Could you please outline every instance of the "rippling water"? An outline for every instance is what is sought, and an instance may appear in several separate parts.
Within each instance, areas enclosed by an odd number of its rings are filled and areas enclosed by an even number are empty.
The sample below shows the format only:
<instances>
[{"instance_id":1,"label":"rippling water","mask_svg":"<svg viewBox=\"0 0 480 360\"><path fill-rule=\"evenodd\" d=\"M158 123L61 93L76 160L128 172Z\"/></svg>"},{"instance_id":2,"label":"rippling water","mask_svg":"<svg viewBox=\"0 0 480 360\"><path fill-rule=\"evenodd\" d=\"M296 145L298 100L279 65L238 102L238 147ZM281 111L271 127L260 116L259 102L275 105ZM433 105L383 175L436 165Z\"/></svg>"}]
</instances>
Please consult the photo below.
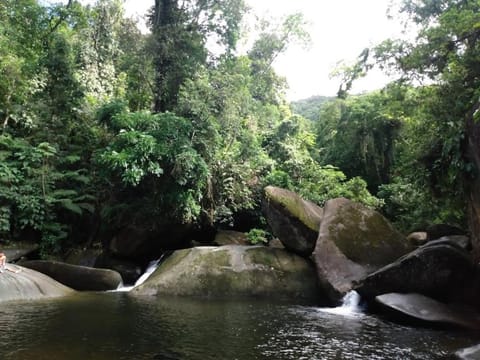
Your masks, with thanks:
<instances>
[{"instance_id":1,"label":"rippling water","mask_svg":"<svg viewBox=\"0 0 480 360\"><path fill-rule=\"evenodd\" d=\"M346 359L441 359L456 349L472 345L480 341L480 334L474 333L415 328L398 325L361 313L342 315L325 312L316 307L298 306L260 302L235 302L177 299L136 298L124 293L83 294L67 299L27 303L9 303L0 305L0 359L51 360L63 359L102 360L124 359L179 360L207 360L211 359L246 360L260 359L285 360Z\"/></svg>"}]
</instances>

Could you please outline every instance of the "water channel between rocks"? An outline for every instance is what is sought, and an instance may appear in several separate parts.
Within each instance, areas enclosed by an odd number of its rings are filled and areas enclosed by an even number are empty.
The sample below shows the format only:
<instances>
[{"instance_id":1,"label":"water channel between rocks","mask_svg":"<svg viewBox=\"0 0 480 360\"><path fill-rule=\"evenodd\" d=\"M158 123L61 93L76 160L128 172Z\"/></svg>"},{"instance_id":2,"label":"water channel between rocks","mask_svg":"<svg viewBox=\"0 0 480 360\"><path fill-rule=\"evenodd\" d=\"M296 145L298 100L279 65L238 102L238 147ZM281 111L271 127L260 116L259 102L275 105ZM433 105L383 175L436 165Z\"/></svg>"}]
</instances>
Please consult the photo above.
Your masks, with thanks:
<instances>
[{"instance_id":1,"label":"water channel between rocks","mask_svg":"<svg viewBox=\"0 0 480 360\"><path fill-rule=\"evenodd\" d=\"M441 359L458 348L470 346L480 341L480 333L409 327L395 324L363 313L350 307L332 311L312 306L302 306L256 301L237 302L170 298L134 297L125 292L107 293L85 293L58 300L17 303L5 303L0 306L0 359L31 360L83 359L101 360L134 359L187 360L230 359L235 360L270 359L274 360L357 359Z\"/></svg>"}]
</instances>

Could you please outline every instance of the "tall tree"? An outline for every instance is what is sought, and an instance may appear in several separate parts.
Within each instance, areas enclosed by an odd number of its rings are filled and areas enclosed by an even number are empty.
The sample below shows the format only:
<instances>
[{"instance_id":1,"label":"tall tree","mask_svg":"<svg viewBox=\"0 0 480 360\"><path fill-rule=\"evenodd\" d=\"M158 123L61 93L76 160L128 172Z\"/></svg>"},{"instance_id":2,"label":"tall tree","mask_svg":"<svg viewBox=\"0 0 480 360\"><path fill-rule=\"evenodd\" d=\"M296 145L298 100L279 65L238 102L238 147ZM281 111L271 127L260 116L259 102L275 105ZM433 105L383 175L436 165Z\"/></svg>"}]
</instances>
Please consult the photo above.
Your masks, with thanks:
<instances>
[{"instance_id":1,"label":"tall tree","mask_svg":"<svg viewBox=\"0 0 480 360\"><path fill-rule=\"evenodd\" d=\"M480 163L478 156L480 152L479 126L475 119L478 115L480 91L480 3L476 0L403 0L400 5L400 12L407 15L409 20L418 30L417 36L413 41L405 40L388 40L379 45L371 52L375 61L382 67L392 67L401 73L404 81L419 82L428 81L431 85L428 97L424 98L425 105L429 107L429 116L424 119L429 120L430 126L436 128L437 138L432 141L428 154L429 172L430 178L435 180L436 191L439 196L445 196L454 189L463 195L469 209L469 224L477 257L480 258L480 189L479 185Z\"/></svg>"},{"instance_id":2,"label":"tall tree","mask_svg":"<svg viewBox=\"0 0 480 360\"><path fill-rule=\"evenodd\" d=\"M240 24L245 8L244 2L236 0L156 0L150 16L150 24L152 32L151 46L156 74L154 101L154 109L157 113L172 110L177 103L180 86L187 78L191 78L206 61L208 56L207 44L208 40L216 40L218 45L222 46L224 51L228 52L234 49L239 33Z\"/></svg>"}]
</instances>

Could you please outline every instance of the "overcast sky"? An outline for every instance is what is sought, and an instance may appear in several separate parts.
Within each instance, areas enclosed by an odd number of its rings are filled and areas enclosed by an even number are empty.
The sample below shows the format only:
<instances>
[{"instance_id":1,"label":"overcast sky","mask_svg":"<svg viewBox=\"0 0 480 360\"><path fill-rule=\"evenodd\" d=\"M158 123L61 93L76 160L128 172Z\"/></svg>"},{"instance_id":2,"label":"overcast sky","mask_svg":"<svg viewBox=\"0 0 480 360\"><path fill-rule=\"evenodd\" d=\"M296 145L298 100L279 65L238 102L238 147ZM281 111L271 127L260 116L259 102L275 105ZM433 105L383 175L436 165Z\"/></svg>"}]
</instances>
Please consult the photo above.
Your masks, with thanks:
<instances>
[{"instance_id":1,"label":"overcast sky","mask_svg":"<svg viewBox=\"0 0 480 360\"><path fill-rule=\"evenodd\" d=\"M390 0L246 0L255 13L269 17L279 17L296 12L302 12L309 23L308 29L312 38L312 46L307 50L297 47L292 47L275 61L274 66L278 73L286 77L290 87L286 96L291 100L295 100L315 95L335 96L339 86L339 79L330 79L330 75L341 59L351 63L364 48L377 43L389 37L395 37L399 36L401 29L399 22L387 18L387 10ZM380 87L388 80L378 72L369 75L355 84L353 92L369 91ZM143 15L149 7L153 6L154 0L125 0L125 7L128 14Z\"/></svg>"}]
</instances>

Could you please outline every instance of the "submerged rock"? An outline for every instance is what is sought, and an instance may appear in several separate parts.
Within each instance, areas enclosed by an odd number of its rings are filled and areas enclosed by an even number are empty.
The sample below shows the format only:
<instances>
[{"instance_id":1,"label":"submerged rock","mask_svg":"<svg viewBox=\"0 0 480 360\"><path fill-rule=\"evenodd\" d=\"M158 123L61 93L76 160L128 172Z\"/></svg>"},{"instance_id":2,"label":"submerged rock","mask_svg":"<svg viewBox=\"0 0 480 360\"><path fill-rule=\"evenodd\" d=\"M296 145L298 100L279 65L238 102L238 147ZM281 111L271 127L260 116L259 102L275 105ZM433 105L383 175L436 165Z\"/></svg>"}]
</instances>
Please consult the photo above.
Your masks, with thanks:
<instances>
[{"instance_id":1,"label":"submerged rock","mask_svg":"<svg viewBox=\"0 0 480 360\"><path fill-rule=\"evenodd\" d=\"M158 269L151 275L145 283L133 289L131 293L139 295L169 295L220 298L256 297L298 301L318 299L319 293L314 268L309 261L299 256L281 249L271 248L260 246L241 246L229 245L220 247L200 247L176 251L160 265Z\"/></svg>"},{"instance_id":2,"label":"submerged rock","mask_svg":"<svg viewBox=\"0 0 480 360\"><path fill-rule=\"evenodd\" d=\"M263 210L274 235L280 239L286 249L303 256L308 256L313 252L318 235L319 229L323 214L323 209L312 202L303 199L297 194L291 191L271 186L265 187L265 200L263 204Z\"/></svg>"},{"instance_id":3,"label":"submerged rock","mask_svg":"<svg viewBox=\"0 0 480 360\"><path fill-rule=\"evenodd\" d=\"M390 263L410 250L405 238L379 213L358 203L342 198L328 200L324 208L324 213L320 228L319 235L313 255L320 283L329 294L332 300L338 300L352 289L354 282L364 279L368 274Z\"/></svg>"},{"instance_id":4,"label":"submerged rock","mask_svg":"<svg viewBox=\"0 0 480 360\"><path fill-rule=\"evenodd\" d=\"M372 299L377 295L394 292L405 293L419 293L439 300L448 301L456 299L475 272L475 267L469 255L459 247L446 243L431 244L427 244L404 256L396 261L369 275L356 290L367 300Z\"/></svg>"},{"instance_id":5,"label":"submerged rock","mask_svg":"<svg viewBox=\"0 0 480 360\"><path fill-rule=\"evenodd\" d=\"M10 301L33 300L65 296L73 293L74 291L49 277L39 272L20 266L7 264L7 270L0 274L0 301Z\"/></svg>"},{"instance_id":6,"label":"submerged rock","mask_svg":"<svg viewBox=\"0 0 480 360\"><path fill-rule=\"evenodd\" d=\"M35 261L27 261L20 263L25 267L35 270L47 275L61 283L74 289L82 291L103 291L116 289L122 282L121 275L115 271L107 269L101 269L75 265L54 261L45 261L37 260Z\"/></svg>"},{"instance_id":7,"label":"submerged rock","mask_svg":"<svg viewBox=\"0 0 480 360\"><path fill-rule=\"evenodd\" d=\"M384 307L395 312L405 315L413 319L419 320L423 322L442 324L448 324L460 327L478 330L480 329L480 315L473 312L457 309L420 294L411 293L409 294L390 293L375 297L375 301Z\"/></svg>"}]
</instances>

